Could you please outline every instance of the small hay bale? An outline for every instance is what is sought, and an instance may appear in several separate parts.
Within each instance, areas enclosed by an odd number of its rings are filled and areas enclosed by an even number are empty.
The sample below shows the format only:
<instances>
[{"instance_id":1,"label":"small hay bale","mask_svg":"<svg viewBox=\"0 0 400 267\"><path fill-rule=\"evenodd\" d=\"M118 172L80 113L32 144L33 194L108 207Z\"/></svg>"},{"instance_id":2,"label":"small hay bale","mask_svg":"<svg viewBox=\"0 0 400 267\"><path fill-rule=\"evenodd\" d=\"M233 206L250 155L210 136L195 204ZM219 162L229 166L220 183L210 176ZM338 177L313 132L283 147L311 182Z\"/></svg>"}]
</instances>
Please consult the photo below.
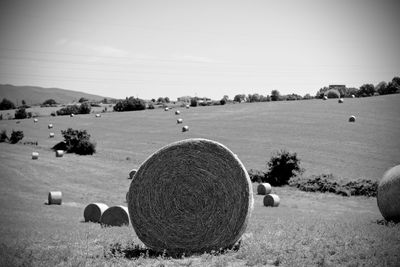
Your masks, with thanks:
<instances>
[{"instance_id":1,"label":"small hay bale","mask_svg":"<svg viewBox=\"0 0 400 267\"><path fill-rule=\"evenodd\" d=\"M341 98L339 98L338 103L343 103L345 101Z\"/></svg>"},{"instance_id":2,"label":"small hay bale","mask_svg":"<svg viewBox=\"0 0 400 267\"><path fill-rule=\"evenodd\" d=\"M129 225L129 212L127 207L123 206L113 206L104 211L100 219L100 223L104 226L118 226Z\"/></svg>"},{"instance_id":3,"label":"small hay bale","mask_svg":"<svg viewBox=\"0 0 400 267\"><path fill-rule=\"evenodd\" d=\"M49 138L54 138L55 134L52 132L49 133Z\"/></svg>"},{"instance_id":4,"label":"small hay bale","mask_svg":"<svg viewBox=\"0 0 400 267\"><path fill-rule=\"evenodd\" d=\"M186 107L188 110L190 108L189 104L187 104Z\"/></svg>"},{"instance_id":5,"label":"small hay bale","mask_svg":"<svg viewBox=\"0 0 400 267\"><path fill-rule=\"evenodd\" d=\"M102 114L97 113L96 115L95 113L95 117L97 117L97 118L102 116L100 115Z\"/></svg>"},{"instance_id":6,"label":"small hay bale","mask_svg":"<svg viewBox=\"0 0 400 267\"><path fill-rule=\"evenodd\" d=\"M179 109L178 111L177 109L175 112L175 115L179 115L180 113Z\"/></svg>"},{"instance_id":7,"label":"small hay bale","mask_svg":"<svg viewBox=\"0 0 400 267\"><path fill-rule=\"evenodd\" d=\"M62 150L56 150L56 157L63 157L64 153L64 151Z\"/></svg>"},{"instance_id":8,"label":"small hay bale","mask_svg":"<svg viewBox=\"0 0 400 267\"><path fill-rule=\"evenodd\" d=\"M33 119L34 123L37 123L39 121L37 120L39 119L35 118Z\"/></svg>"},{"instance_id":9,"label":"small hay bale","mask_svg":"<svg viewBox=\"0 0 400 267\"><path fill-rule=\"evenodd\" d=\"M74 114L70 114L70 117L74 117L75 115Z\"/></svg>"},{"instance_id":10,"label":"small hay bale","mask_svg":"<svg viewBox=\"0 0 400 267\"><path fill-rule=\"evenodd\" d=\"M178 120L177 118L177 124L179 124L183 123L183 119L179 118Z\"/></svg>"},{"instance_id":11,"label":"small hay bale","mask_svg":"<svg viewBox=\"0 0 400 267\"><path fill-rule=\"evenodd\" d=\"M139 168L130 186L128 198L128 206L132 225L137 235L144 244L154 250L178 253L215 251L233 246L240 238L245 231L254 205L251 181L247 172L243 165L236 155L223 145L214 141L203 139L188 139L165 146L148 158Z\"/></svg>"},{"instance_id":12,"label":"small hay bale","mask_svg":"<svg viewBox=\"0 0 400 267\"><path fill-rule=\"evenodd\" d=\"M257 194L262 195L270 194L272 190L272 188L270 184L268 183L260 183L257 188Z\"/></svg>"},{"instance_id":13,"label":"small hay bale","mask_svg":"<svg viewBox=\"0 0 400 267\"><path fill-rule=\"evenodd\" d=\"M274 194L267 194L264 198L263 202L265 207L278 207L280 203L280 199L278 195Z\"/></svg>"},{"instance_id":14,"label":"small hay bale","mask_svg":"<svg viewBox=\"0 0 400 267\"><path fill-rule=\"evenodd\" d=\"M169 109L170 108L166 107L165 106L164 111L168 111Z\"/></svg>"},{"instance_id":15,"label":"small hay bale","mask_svg":"<svg viewBox=\"0 0 400 267\"><path fill-rule=\"evenodd\" d=\"M182 127L182 132L186 132L189 131L189 127L187 125Z\"/></svg>"},{"instance_id":16,"label":"small hay bale","mask_svg":"<svg viewBox=\"0 0 400 267\"><path fill-rule=\"evenodd\" d=\"M383 177L379 183L377 193L377 204L380 211L382 215L387 221L391 221L400 222L400 165L397 165L384 173Z\"/></svg>"},{"instance_id":17,"label":"small hay bale","mask_svg":"<svg viewBox=\"0 0 400 267\"><path fill-rule=\"evenodd\" d=\"M133 179L134 176L137 171L137 169L132 169L129 173L129 179Z\"/></svg>"},{"instance_id":18,"label":"small hay bale","mask_svg":"<svg viewBox=\"0 0 400 267\"><path fill-rule=\"evenodd\" d=\"M61 205L62 201L62 192L60 191L52 191L48 193L48 205L54 205L52 204Z\"/></svg>"},{"instance_id":19,"label":"small hay bale","mask_svg":"<svg viewBox=\"0 0 400 267\"><path fill-rule=\"evenodd\" d=\"M96 223L100 222L100 219L104 212L109 208L106 204L100 203L92 203L88 205L87 205L84 210L84 216L85 222L96 222Z\"/></svg>"},{"instance_id":20,"label":"small hay bale","mask_svg":"<svg viewBox=\"0 0 400 267\"><path fill-rule=\"evenodd\" d=\"M349 117L349 122L355 122L356 121L356 117L353 115Z\"/></svg>"},{"instance_id":21,"label":"small hay bale","mask_svg":"<svg viewBox=\"0 0 400 267\"><path fill-rule=\"evenodd\" d=\"M53 124L48 124L48 129L52 129L53 128Z\"/></svg>"},{"instance_id":22,"label":"small hay bale","mask_svg":"<svg viewBox=\"0 0 400 267\"><path fill-rule=\"evenodd\" d=\"M355 97L354 93L353 95L351 95L352 98L356 98Z\"/></svg>"},{"instance_id":23,"label":"small hay bale","mask_svg":"<svg viewBox=\"0 0 400 267\"><path fill-rule=\"evenodd\" d=\"M33 160L37 160L39 157L39 153L37 152L32 152L32 158Z\"/></svg>"},{"instance_id":24,"label":"small hay bale","mask_svg":"<svg viewBox=\"0 0 400 267\"><path fill-rule=\"evenodd\" d=\"M327 96L323 96L323 100L327 100L329 98Z\"/></svg>"}]
</instances>

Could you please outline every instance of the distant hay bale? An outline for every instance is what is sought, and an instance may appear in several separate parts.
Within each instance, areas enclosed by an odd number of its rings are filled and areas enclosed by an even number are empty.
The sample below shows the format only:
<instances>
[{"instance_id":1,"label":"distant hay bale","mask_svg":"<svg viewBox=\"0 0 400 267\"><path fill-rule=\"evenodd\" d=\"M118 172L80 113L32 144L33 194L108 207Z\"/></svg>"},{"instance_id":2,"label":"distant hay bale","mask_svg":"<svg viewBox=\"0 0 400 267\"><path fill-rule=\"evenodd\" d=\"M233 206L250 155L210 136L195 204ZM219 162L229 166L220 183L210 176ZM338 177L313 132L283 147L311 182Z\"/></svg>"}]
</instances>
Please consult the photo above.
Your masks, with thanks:
<instances>
[{"instance_id":1,"label":"distant hay bale","mask_svg":"<svg viewBox=\"0 0 400 267\"><path fill-rule=\"evenodd\" d=\"M56 157L63 157L64 153L64 151L62 150L56 150Z\"/></svg>"},{"instance_id":2,"label":"distant hay bale","mask_svg":"<svg viewBox=\"0 0 400 267\"><path fill-rule=\"evenodd\" d=\"M383 177L379 183L378 187L377 196L377 204L380 211L382 215L386 220L391 221L400 222L400 165L397 165L384 173Z\"/></svg>"},{"instance_id":3,"label":"distant hay bale","mask_svg":"<svg viewBox=\"0 0 400 267\"><path fill-rule=\"evenodd\" d=\"M37 123L39 121L37 120L39 119L35 118L33 119L34 123Z\"/></svg>"},{"instance_id":4,"label":"distant hay bale","mask_svg":"<svg viewBox=\"0 0 400 267\"><path fill-rule=\"evenodd\" d=\"M178 120L177 118L177 124L179 124L183 123L183 119L179 118Z\"/></svg>"},{"instance_id":5,"label":"distant hay bale","mask_svg":"<svg viewBox=\"0 0 400 267\"><path fill-rule=\"evenodd\" d=\"M62 201L62 192L60 191L50 191L48 194L48 204L51 205L55 204L57 205L61 205Z\"/></svg>"},{"instance_id":6,"label":"distant hay bale","mask_svg":"<svg viewBox=\"0 0 400 267\"><path fill-rule=\"evenodd\" d=\"M187 104L186 107L188 110L190 108L189 104Z\"/></svg>"},{"instance_id":7,"label":"distant hay bale","mask_svg":"<svg viewBox=\"0 0 400 267\"><path fill-rule=\"evenodd\" d=\"M101 117L101 114L97 113L96 115L95 113L95 117Z\"/></svg>"},{"instance_id":8,"label":"distant hay bale","mask_svg":"<svg viewBox=\"0 0 400 267\"><path fill-rule=\"evenodd\" d=\"M271 185L268 183L260 183L257 188L257 194L261 195L265 195L271 193L272 189Z\"/></svg>"},{"instance_id":9,"label":"distant hay bale","mask_svg":"<svg viewBox=\"0 0 400 267\"><path fill-rule=\"evenodd\" d=\"M149 157L139 168L130 186L128 198L128 205L131 221L137 235L145 245L157 251L166 251L180 253L212 251L231 247L237 242L245 231L253 208L253 200L252 185L248 173L236 155L223 145L214 141L203 139L188 139L167 145Z\"/></svg>"},{"instance_id":10,"label":"distant hay bale","mask_svg":"<svg viewBox=\"0 0 400 267\"><path fill-rule=\"evenodd\" d=\"M178 111L177 109L175 112L175 115L179 115L180 113L179 109Z\"/></svg>"},{"instance_id":11,"label":"distant hay bale","mask_svg":"<svg viewBox=\"0 0 400 267\"><path fill-rule=\"evenodd\" d=\"M132 169L129 173L129 179L133 179L134 176L137 171L137 169Z\"/></svg>"},{"instance_id":12,"label":"distant hay bale","mask_svg":"<svg viewBox=\"0 0 400 267\"><path fill-rule=\"evenodd\" d=\"M74 114L70 114L70 117L74 117L75 115Z\"/></svg>"},{"instance_id":13,"label":"distant hay bale","mask_svg":"<svg viewBox=\"0 0 400 267\"><path fill-rule=\"evenodd\" d=\"M166 107L165 106L164 111L168 111L169 109L170 108Z\"/></svg>"},{"instance_id":14,"label":"distant hay bale","mask_svg":"<svg viewBox=\"0 0 400 267\"><path fill-rule=\"evenodd\" d=\"M52 129L53 128L53 124L48 124L48 129Z\"/></svg>"},{"instance_id":15,"label":"distant hay bale","mask_svg":"<svg viewBox=\"0 0 400 267\"><path fill-rule=\"evenodd\" d=\"M49 133L49 138L54 138L55 134L52 132Z\"/></svg>"},{"instance_id":16,"label":"distant hay bale","mask_svg":"<svg viewBox=\"0 0 400 267\"><path fill-rule=\"evenodd\" d=\"M323 100L327 100L329 98L327 96L323 96Z\"/></svg>"},{"instance_id":17,"label":"distant hay bale","mask_svg":"<svg viewBox=\"0 0 400 267\"><path fill-rule=\"evenodd\" d=\"M343 103L345 101L341 98L339 98L338 103Z\"/></svg>"},{"instance_id":18,"label":"distant hay bale","mask_svg":"<svg viewBox=\"0 0 400 267\"><path fill-rule=\"evenodd\" d=\"M349 122L355 122L356 121L356 117L353 115L349 117Z\"/></svg>"},{"instance_id":19,"label":"distant hay bale","mask_svg":"<svg viewBox=\"0 0 400 267\"><path fill-rule=\"evenodd\" d=\"M37 152L32 152L32 159L35 160L39 158L39 153Z\"/></svg>"},{"instance_id":20,"label":"distant hay bale","mask_svg":"<svg viewBox=\"0 0 400 267\"><path fill-rule=\"evenodd\" d=\"M187 126L183 126L182 128L182 132L186 132L189 131L189 126L185 125Z\"/></svg>"},{"instance_id":21,"label":"distant hay bale","mask_svg":"<svg viewBox=\"0 0 400 267\"><path fill-rule=\"evenodd\" d=\"M109 207L105 204L101 203L92 203L88 205L87 205L84 210L84 216L85 222L100 222L100 219L103 214L108 208Z\"/></svg>"},{"instance_id":22,"label":"distant hay bale","mask_svg":"<svg viewBox=\"0 0 400 267\"><path fill-rule=\"evenodd\" d=\"M280 203L280 199L278 195L274 194L267 194L264 198L263 202L265 207L278 207Z\"/></svg>"},{"instance_id":23,"label":"distant hay bale","mask_svg":"<svg viewBox=\"0 0 400 267\"><path fill-rule=\"evenodd\" d=\"M356 98L355 97L354 93L353 95L351 95L352 98Z\"/></svg>"},{"instance_id":24,"label":"distant hay bale","mask_svg":"<svg viewBox=\"0 0 400 267\"><path fill-rule=\"evenodd\" d=\"M110 207L106 210L105 210L100 219L100 223L104 226L118 226L129 225L129 212L127 207L123 206L112 206L114 207Z\"/></svg>"}]
</instances>

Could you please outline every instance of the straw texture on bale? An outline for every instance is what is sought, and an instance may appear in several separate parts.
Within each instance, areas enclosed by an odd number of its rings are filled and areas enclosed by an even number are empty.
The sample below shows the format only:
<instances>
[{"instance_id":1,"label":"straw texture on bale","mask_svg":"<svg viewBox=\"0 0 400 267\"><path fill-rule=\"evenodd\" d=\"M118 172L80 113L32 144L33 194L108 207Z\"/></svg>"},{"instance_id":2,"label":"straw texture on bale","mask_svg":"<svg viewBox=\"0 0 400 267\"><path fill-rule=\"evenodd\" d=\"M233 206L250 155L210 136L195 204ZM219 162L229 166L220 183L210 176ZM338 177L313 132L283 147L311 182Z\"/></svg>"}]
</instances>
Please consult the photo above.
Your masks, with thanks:
<instances>
[{"instance_id":1,"label":"straw texture on bale","mask_svg":"<svg viewBox=\"0 0 400 267\"><path fill-rule=\"evenodd\" d=\"M53 127L53 125L52 124L48 124L48 129L52 129Z\"/></svg>"},{"instance_id":2,"label":"straw texture on bale","mask_svg":"<svg viewBox=\"0 0 400 267\"><path fill-rule=\"evenodd\" d=\"M49 138L54 138L54 133L52 132L50 133L49 134Z\"/></svg>"},{"instance_id":3,"label":"straw texture on bale","mask_svg":"<svg viewBox=\"0 0 400 267\"><path fill-rule=\"evenodd\" d=\"M254 205L251 181L247 172L243 165L236 155L223 145L214 141L203 139L188 139L165 146L148 158L139 168L130 186L128 200L128 206L132 224L137 235L145 245L157 251L184 252L201 252L229 248L237 242L245 231Z\"/></svg>"},{"instance_id":4,"label":"straw texture on bale","mask_svg":"<svg viewBox=\"0 0 400 267\"><path fill-rule=\"evenodd\" d=\"M280 203L280 199L278 195L274 194L268 194L264 197L263 204L264 202L264 206L271 207L278 207Z\"/></svg>"},{"instance_id":5,"label":"straw texture on bale","mask_svg":"<svg viewBox=\"0 0 400 267\"><path fill-rule=\"evenodd\" d=\"M184 132L189 131L189 127L187 126L183 126L182 128L182 132Z\"/></svg>"},{"instance_id":6,"label":"straw texture on bale","mask_svg":"<svg viewBox=\"0 0 400 267\"><path fill-rule=\"evenodd\" d=\"M178 111L177 109L175 112L175 115L179 115L180 113L179 109Z\"/></svg>"},{"instance_id":7,"label":"straw texture on bale","mask_svg":"<svg viewBox=\"0 0 400 267\"><path fill-rule=\"evenodd\" d=\"M137 169L132 169L129 173L129 179L133 179L134 176L137 171Z\"/></svg>"},{"instance_id":8,"label":"straw texture on bale","mask_svg":"<svg viewBox=\"0 0 400 267\"><path fill-rule=\"evenodd\" d=\"M352 116L349 118L349 122L355 122L356 118L355 116Z\"/></svg>"},{"instance_id":9,"label":"straw texture on bale","mask_svg":"<svg viewBox=\"0 0 400 267\"><path fill-rule=\"evenodd\" d=\"M57 205L61 205L62 201L62 192L60 191L52 191L48 193L48 204L51 205L55 204Z\"/></svg>"},{"instance_id":10,"label":"straw texture on bale","mask_svg":"<svg viewBox=\"0 0 400 267\"><path fill-rule=\"evenodd\" d=\"M100 203L92 203L88 205L87 205L84 210L84 216L85 222L100 222L100 219L104 212L109 208L106 204Z\"/></svg>"},{"instance_id":11,"label":"straw texture on bale","mask_svg":"<svg viewBox=\"0 0 400 267\"><path fill-rule=\"evenodd\" d=\"M64 153L64 151L62 150L56 150L56 157L63 157Z\"/></svg>"},{"instance_id":12,"label":"straw texture on bale","mask_svg":"<svg viewBox=\"0 0 400 267\"><path fill-rule=\"evenodd\" d=\"M177 118L177 123L179 124L183 123L183 119L179 118L178 120Z\"/></svg>"},{"instance_id":13,"label":"straw texture on bale","mask_svg":"<svg viewBox=\"0 0 400 267\"><path fill-rule=\"evenodd\" d=\"M37 152L32 152L32 159L33 159L35 160L39 158L39 153Z\"/></svg>"},{"instance_id":14,"label":"straw texture on bale","mask_svg":"<svg viewBox=\"0 0 400 267\"><path fill-rule=\"evenodd\" d=\"M257 188L257 194L261 195L265 195L271 193L272 189L271 185L268 183L260 183Z\"/></svg>"},{"instance_id":15,"label":"straw texture on bale","mask_svg":"<svg viewBox=\"0 0 400 267\"><path fill-rule=\"evenodd\" d=\"M100 219L100 223L104 226L118 226L129 225L129 212L127 207L123 206L113 206L104 211Z\"/></svg>"},{"instance_id":16,"label":"straw texture on bale","mask_svg":"<svg viewBox=\"0 0 400 267\"><path fill-rule=\"evenodd\" d=\"M386 220L391 221L400 222L400 165L398 165L385 172L378 186L377 197L377 204L380 211L382 215Z\"/></svg>"}]
</instances>

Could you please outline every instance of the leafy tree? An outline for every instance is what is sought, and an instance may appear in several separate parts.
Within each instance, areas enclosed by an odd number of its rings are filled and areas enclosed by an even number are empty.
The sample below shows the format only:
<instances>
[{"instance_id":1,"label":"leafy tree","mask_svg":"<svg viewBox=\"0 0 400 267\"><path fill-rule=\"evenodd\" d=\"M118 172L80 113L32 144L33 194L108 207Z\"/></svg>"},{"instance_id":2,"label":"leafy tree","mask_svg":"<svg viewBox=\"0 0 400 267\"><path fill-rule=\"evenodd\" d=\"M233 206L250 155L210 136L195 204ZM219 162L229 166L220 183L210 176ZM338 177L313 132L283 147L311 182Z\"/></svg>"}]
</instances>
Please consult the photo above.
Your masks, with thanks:
<instances>
[{"instance_id":1,"label":"leafy tree","mask_svg":"<svg viewBox=\"0 0 400 267\"><path fill-rule=\"evenodd\" d=\"M69 105L69 106L62 108L61 109L56 111L57 115L59 116L75 114L79 114L79 107L76 105Z\"/></svg>"},{"instance_id":2,"label":"leafy tree","mask_svg":"<svg viewBox=\"0 0 400 267\"><path fill-rule=\"evenodd\" d=\"M28 115L25 108L23 107L19 107L15 112L15 119L24 119L28 117Z\"/></svg>"},{"instance_id":3,"label":"leafy tree","mask_svg":"<svg viewBox=\"0 0 400 267\"><path fill-rule=\"evenodd\" d=\"M280 100L280 92L277 90L272 90L271 93L271 101L276 101Z\"/></svg>"},{"instance_id":4,"label":"leafy tree","mask_svg":"<svg viewBox=\"0 0 400 267\"><path fill-rule=\"evenodd\" d=\"M0 103L0 110L5 110L14 109L16 108L14 103L9 100L5 98L3 98L3 99Z\"/></svg>"},{"instance_id":5,"label":"leafy tree","mask_svg":"<svg viewBox=\"0 0 400 267\"><path fill-rule=\"evenodd\" d=\"M375 88L377 92L381 95L387 94L387 86L388 86L386 82L383 81L379 83Z\"/></svg>"},{"instance_id":6,"label":"leafy tree","mask_svg":"<svg viewBox=\"0 0 400 267\"><path fill-rule=\"evenodd\" d=\"M267 180L271 185L275 186L279 186L287 184L291 177L301 173L304 171L300 166L300 159L297 158L297 153L291 153L285 150L282 150L275 153L267 163L268 172L265 175Z\"/></svg>"},{"instance_id":7,"label":"leafy tree","mask_svg":"<svg viewBox=\"0 0 400 267\"><path fill-rule=\"evenodd\" d=\"M2 142L6 142L8 139L7 132L6 130L2 130L0 134L0 143Z\"/></svg>"},{"instance_id":8,"label":"leafy tree","mask_svg":"<svg viewBox=\"0 0 400 267\"><path fill-rule=\"evenodd\" d=\"M19 141L23 139L24 136L23 131L15 131L13 130L11 134L10 139L9 139L11 144L15 144L19 142Z\"/></svg>"},{"instance_id":9,"label":"leafy tree","mask_svg":"<svg viewBox=\"0 0 400 267\"><path fill-rule=\"evenodd\" d=\"M90 134L88 134L86 130L75 130L71 128L66 129L68 130L62 130L61 132L64 138L66 147L66 151L69 153L75 153L81 155L91 155L96 152L95 148L96 144L91 142L90 139Z\"/></svg>"},{"instance_id":10,"label":"leafy tree","mask_svg":"<svg viewBox=\"0 0 400 267\"><path fill-rule=\"evenodd\" d=\"M190 106L193 107L197 107L198 103L196 96L195 98L191 98L190 102Z\"/></svg>"},{"instance_id":11,"label":"leafy tree","mask_svg":"<svg viewBox=\"0 0 400 267\"><path fill-rule=\"evenodd\" d=\"M375 89L373 84L365 84L361 86L358 92L358 96L373 96L375 92Z\"/></svg>"},{"instance_id":12,"label":"leafy tree","mask_svg":"<svg viewBox=\"0 0 400 267\"><path fill-rule=\"evenodd\" d=\"M89 100L86 98L82 97L77 101L80 103L88 102Z\"/></svg>"},{"instance_id":13,"label":"leafy tree","mask_svg":"<svg viewBox=\"0 0 400 267\"><path fill-rule=\"evenodd\" d=\"M130 97L131 98L126 98L125 100L117 102L115 106L114 107L114 111L120 112L124 111L128 111L143 110L146 108L146 104L144 100L138 98Z\"/></svg>"},{"instance_id":14,"label":"leafy tree","mask_svg":"<svg viewBox=\"0 0 400 267\"><path fill-rule=\"evenodd\" d=\"M245 94L237 94L239 95L235 95L234 100L236 102L244 102L246 98Z\"/></svg>"},{"instance_id":15,"label":"leafy tree","mask_svg":"<svg viewBox=\"0 0 400 267\"><path fill-rule=\"evenodd\" d=\"M84 102L79 106L78 113L81 114L89 114L91 110L91 106L88 102Z\"/></svg>"},{"instance_id":16,"label":"leafy tree","mask_svg":"<svg viewBox=\"0 0 400 267\"><path fill-rule=\"evenodd\" d=\"M329 99L332 98L340 98L340 92L338 90L334 89L329 89L325 94Z\"/></svg>"},{"instance_id":17,"label":"leafy tree","mask_svg":"<svg viewBox=\"0 0 400 267\"><path fill-rule=\"evenodd\" d=\"M53 99L48 99L44 101L42 105L47 105L52 106L53 105L57 105L57 102Z\"/></svg>"}]
</instances>

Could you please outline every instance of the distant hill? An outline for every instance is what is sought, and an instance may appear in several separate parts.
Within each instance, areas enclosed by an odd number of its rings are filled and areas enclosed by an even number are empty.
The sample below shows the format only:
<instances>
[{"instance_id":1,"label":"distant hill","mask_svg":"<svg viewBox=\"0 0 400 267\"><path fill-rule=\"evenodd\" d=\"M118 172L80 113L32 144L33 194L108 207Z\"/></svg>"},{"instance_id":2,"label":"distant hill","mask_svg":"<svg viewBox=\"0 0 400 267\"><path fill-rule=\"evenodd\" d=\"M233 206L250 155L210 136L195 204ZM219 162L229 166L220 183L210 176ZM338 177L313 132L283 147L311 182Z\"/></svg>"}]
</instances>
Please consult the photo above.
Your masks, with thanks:
<instances>
[{"instance_id":1,"label":"distant hill","mask_svg":"<svg viewBox=\"0 0 400 267\"><path fill-rule=\"evenodd\" d=\"M97 95L89 94L77 91L55 88L46 88L31 86L26 86L2 85L0 83L0 102L4 97L11 101L15 104L21 105L21 101L24 99L27 105L34 105L43 103L46 99L54 99L57 103L64 104L73 102L77 102L81 97L94 101L101 101L106 97Z\"/></svg>"}]
</instances>

